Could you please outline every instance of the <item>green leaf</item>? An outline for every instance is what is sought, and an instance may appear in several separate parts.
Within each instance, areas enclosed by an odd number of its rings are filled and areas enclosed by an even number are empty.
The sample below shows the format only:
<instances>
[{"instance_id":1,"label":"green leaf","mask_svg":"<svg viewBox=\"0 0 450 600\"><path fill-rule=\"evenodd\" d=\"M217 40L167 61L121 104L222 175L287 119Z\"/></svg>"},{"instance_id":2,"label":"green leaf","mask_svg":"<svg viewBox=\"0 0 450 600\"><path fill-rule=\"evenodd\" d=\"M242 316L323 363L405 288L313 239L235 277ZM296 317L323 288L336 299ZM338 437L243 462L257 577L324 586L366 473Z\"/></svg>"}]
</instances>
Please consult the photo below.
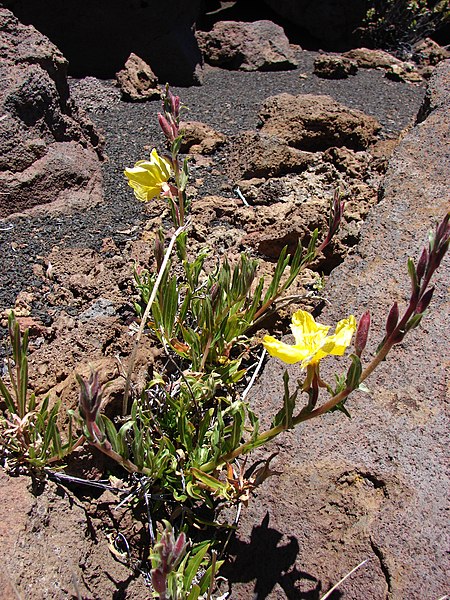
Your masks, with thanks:
<instances>
[{"instance_id":1,"label":"green leaf","mask_svg":"<svg viewBox=\"0 0 450 600\"><path fill-rule=\"evenodd\" d=\"M413 259L409 258L408 257L408 262L407 264L408 268L408 272L411 279L412 285L414 291L418 290L419 286L418 281L417 274Z\"/></svg>"},{"instance_id":2,"label":"green leaf","mask_svg":"<svg viewBox=\"0 0 450 600\"><path fill-rule=\"evenodd\" d=\"M196 575L202 563L205 556L209 549L210 545L206 544L195 554L190 556L186 567L183 579L184 590L189 590Z\"/></svg>"},{"instance_id":3,"label":"green leaf","mask_svg":"<svg viewBox=\"0 0 450 600\"><path fill-rule=\"evenodd\" d=\"M424 315L424 313L418 313L410 318L407 323L405 327L405 332L409 331L417 327L420 323Z\"/></svg>"},{"instance_id":4,"label":"green leaf","mask_svg":"<svg viewBox=\"0 0 450 600\"><path fill-rule=\"evenodd\" d=\"M169 282L165 286L163 291L162 318L162 322L167 340L170 340L172 336L175 318L177 312L179 299L177 285L177 281L176 277L172 277Z\"/></svg>"},{"instance_id":5,"label":"green leaf","mask_svg":"<svg viewBox=\"0 0 450 600\"><path fill-rule=\"evenodd\" d=\"M273 420L273 425L276 426L283 423L286 429L291 429L293 426L293 414L298 393L297 390L292 394L290 394L289 387L289 375L286 369L283 376L284 390L283 403L283 407L275 416Z\"/></svg>"},{"instance_id":6,"label":"green leaf","mask_svg":"<svg viewBox=\"0 0 450 600\"><path fill-rule=\"evenodd\" d=\"M121 445L118 433L115 426L109 418L105 415L101 415L101 418L104 424L107 437L110 442L112 446L114 451L118 452L120 455Z\"/></svg>"},{"instance_id":7,"label":"green leaf","mask_svg":"<svg viewBox=\"0 0 450 600\"><path fill-rule=\"evenodd\" d=\"M0 378L0 392L4 399L7 406L8 411L12 414L16 413L17 411L14 400L1 377Z\"/></svg>"},{"instance_id":8,"label":"green leaf","mask_svg":"<svg viewBox=\"0 0 450 600\"><path fill-rule=\"evenodd\" d=\"M351 390L357 389L360 383L360 379L362 371L362 367L360 359L357 355L351 354L350 356L352 363L348 370L346 380L346 386Z\"/></svg>"},{"instance_id":9,"label":"green leaf","mask_svg":"<svg viewBox=\"0 0 450 600\"><path fill-rule=\"evenodd\" d=\"M220 481L214 477L192 466L190 470L196 480L199 481L212 491L226 498L228 497L228 485Z\"/></svg>"}]
</instances>

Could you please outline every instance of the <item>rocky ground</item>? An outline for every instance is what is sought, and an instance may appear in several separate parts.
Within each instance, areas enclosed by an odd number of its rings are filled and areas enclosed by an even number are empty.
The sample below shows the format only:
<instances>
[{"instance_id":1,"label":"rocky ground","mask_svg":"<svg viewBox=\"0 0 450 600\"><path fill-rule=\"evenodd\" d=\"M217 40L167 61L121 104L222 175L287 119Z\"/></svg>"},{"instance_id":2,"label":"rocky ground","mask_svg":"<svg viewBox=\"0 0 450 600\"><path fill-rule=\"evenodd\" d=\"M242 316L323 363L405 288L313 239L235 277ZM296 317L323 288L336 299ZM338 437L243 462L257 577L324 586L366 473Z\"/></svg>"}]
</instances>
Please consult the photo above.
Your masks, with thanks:
<instances>
[{"instance_id":1,"label":"rocky ground","mask_svg":"<svg viewBox=\"0 0 450 600\"><path fill-rule=\"evenodd\" d=\"M362 69L346 79L322 79L313 74L316 52L297 51L298 68L287 72L245 72L206 67L201 87L173 88L186 106L185 120L202 122L224 136L200 138L192 150L193 250L206 242L220 255L235 256L244 248L260 259L262 272L270 271L281 248L326 222L326 208L335 188L339 186L347 202L346 216L337 242L315 267L326 274L325 302L307 299L325 323L369 307L375 311L374 336L381 333L384 315L392 299L405 300L405 256L418 254L429 228L448 210L448 64L431 90L427 119L413 127L424 97L426 82L392 81L382 69ZM437 599L446 593L444 544L445 439L443 405L448 398L448 296L448 260L439 281L435 308L414 341L401 346L393 362L375 379L370 395L356 399L351 421L331 415L318 424L288 435L273 448L280 452L276 466L283 474L260 489L244 513L225 575L232 584L232 598L317 598L351 568L368 557L370 561L331 598ZM124 180L123 170L163 143L155 120L160 102L124 103L114 82L87 78L69 80L71 96L106 138L102 197L37 206L27 213L11 215L1 221L2 284L0 302L2 317L11 307L31 332L30 377L37 392L60 396L66 409L75 407L77 395L73 372L87 372L91 363L102 369L105 379L112 381L111 398L119 398L124 385L116 365L129 355L133 263L148 264L154 230L164 218L164 203L138 204ZM4 597L57 598L148 598L144 578L118 561L108 546L108 535L119 530L135 543L144 537L143 525L127 511L114 512L116 500L108 491L95 497L85 490L72 491L52 483L32 495L25 477L10 479L3 473L1 489ZM288 120L298 109L300 116L312 110L291 97L305 94L328 95L333 99L317 111L330 117L319 127L324 136L298 138L298 123ZM279 397L280 364L269 361L250 400L263 416ZM267 98L289 93L283 123L271 121L274 101ZM135 383L147 375L148 346L144 344ZM93 461L84 455L83 475L99 473ZM306 295L313 273L295 291ZM347 118L335 128L334 111ZM279 332L284 332L285 321L278 322Z\"/></svg>"}]
</instances>

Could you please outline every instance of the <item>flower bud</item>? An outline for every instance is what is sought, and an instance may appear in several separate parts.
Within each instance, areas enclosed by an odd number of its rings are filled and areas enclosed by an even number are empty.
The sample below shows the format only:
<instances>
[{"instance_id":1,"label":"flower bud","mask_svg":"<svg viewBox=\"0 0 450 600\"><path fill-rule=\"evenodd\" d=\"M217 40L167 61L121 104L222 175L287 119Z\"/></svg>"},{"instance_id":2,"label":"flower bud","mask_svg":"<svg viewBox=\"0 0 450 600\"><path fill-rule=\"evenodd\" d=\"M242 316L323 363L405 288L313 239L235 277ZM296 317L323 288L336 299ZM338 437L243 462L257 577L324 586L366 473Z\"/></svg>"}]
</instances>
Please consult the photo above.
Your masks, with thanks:
<instances>
[{"instance_id":1,"label":"flower bud","mask_svg":"<svg viewBox=\"0 0 450 600\"><path fill-rule=\"evenodd\" d=\"M154 249L154 254L157 267L158 272L159 271L163 263L164 257L164 247L159 235L158 234L155 236Z\"/></svg>"},{"instance_id":2,"label":"flower bud","mask_svg":"<svg viewBox=\"0 0 450 600\"><path fill-rule=\"evenodd\" d=\"M151 581L154 591L160 595L165 594L166 592L166 575L159 569L152 569L151 574Z\"/></svg>"},{"instance_id":3,"label":"flower bud","mask_svg":"<svg viewBox=\"0 0 450 600\"><path fill-rule=\"evenodd\" d=\"M428 289L422 296L418 304L415 312L418 314L423 313L428 307L431 301L433 294L434 290L434 286L433 288Z\"/></svg>"},{"instance_id":4,"label":"flower bud","mask_svg":"<svg viewBox=\"0 0 450 600\"><path fill-rule=\"evenodd\" d=\"M168 121L165 116L164 116L160 113L158 113L158 121L161 128L164 134L169 141L173 141L173 134L172 129Z\"/></svg>"},{"instance_id":5,"label":"flower bud","mask_svg":"<svg viewBox=\"0 0 450 600\"><path fill-rule=\"evenodd\" d=\"M397 325L399 316L399 310L397 302L394 302L394 303L391 309L387 318L386 325L386 333L388 337L392 334L394 330Z\"/></svg>"},{"instance_id":6,"label":"flower bud","mask_svg":"<svg viewBox=\"0 0 450 600\"><path fill-rule=\"evenodd\" d=\"M422 278L426 270L426 267L428 263L428 253L427 248L424 248L418 262L416 271L419 282Z\"/></svg>"},{"instance_id":7,"label":"flower bud","mask_svg":"<svg viewBox=\"0 0 450 600\"><path fill-rule=\"evenodd\" d=\"M366 346L369 332L371 319L370 312L366 311L361 317L360 321L359 321L355 337L355 344L354 342L355 350L355 354L360 357Z\"/></svg>"},{"instance_id":8,"label":"flower bud","mask_svg":"<svg viewBox=\"0 0 450 600\"><path fill-rule=\"evenodd\" d=\"M211 304L213 308L214 309L217 303L217 302L219 295L220 289L220 285L216 282L211 286L210 291Z\"/></svg>"},{"instance_id":9,"label":"flower bud","mask_svg":"<svg viewBox=\"0 0 450 600\"><path fill-rule=\"evenodd\" d=\"M177 119L179 115L180 103L180 98L181 97L173 95L170 91L169 94L171 105L172 114L175 119Z\"/></svg>"},{"instance_id":10,"label":"flower bud","mask_svg":"<svg viewBox=\"0 0 450 600\"><path fill-rule=\"evenodd\" d=\"M186 536L184 532L181 532L178 537L173 548L172 555L173 553L173 566L177 565L183 556L185 552L187 544Z\"/></svg>"}]
</instances>

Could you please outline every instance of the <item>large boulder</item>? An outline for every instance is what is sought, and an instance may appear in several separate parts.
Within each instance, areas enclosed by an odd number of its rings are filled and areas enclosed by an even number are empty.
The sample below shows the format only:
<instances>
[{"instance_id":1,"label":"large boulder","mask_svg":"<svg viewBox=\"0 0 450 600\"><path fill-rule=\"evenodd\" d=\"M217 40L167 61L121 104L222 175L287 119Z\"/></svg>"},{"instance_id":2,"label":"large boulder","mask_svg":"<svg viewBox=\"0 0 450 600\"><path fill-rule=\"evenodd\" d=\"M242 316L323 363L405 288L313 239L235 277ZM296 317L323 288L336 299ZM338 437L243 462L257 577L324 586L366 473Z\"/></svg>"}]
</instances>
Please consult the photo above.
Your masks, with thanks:
<instances>
[{"instance_id":1,"label":"large boulder","mask_svg":"<svg viewBox=\"0 0 450 600\"><path fill-rule=\"evenodd\" d=\"M356 150L362 150L375 140L375 136L380 129L380 125L374 117L369 116L358 110L348 108L326 95L299 95L295 96L287 93L283 93L267 99L263 104L259 114L259 118L262 124L261 129L263 133L272 134L282 138L291 146L304 150L311 151L325 150L330 147L341 146Z\"/></svg>"},{"instance_id":2,"label":"large boulder","mask_svg":"<svg viewBox=\"0 0 450 600\"><path fill-rule=\"evenodd\" d=\"M281 436L265 454L280 451L272 467L283 474L265 483L241 517L235 546L236 560L229 570L235 597L248 598L255 592L269 600L293 596L301 590L304 597L320 597L364 559L370 560L338 588L344 598L388 598L392 600L442 598L448 590L448 558L443 540L448 538L447 502L449 449L447 441L448 366L450 362L450 295L450 256L445 258L437 275L435 293L422 325L398 345L368 380L369 393L355 393L346 404L352 419L334 411ZM427 241L427 233L449 211L449 185L450 157L448 150L450 79L450 60L437 66L430 84L432 92L423 120L403 138L391 159L384 182L382 201L373 209L361 230L361 240L353 254L332 273L323 294L327 299L318 321L331 325L352 313L359 317L368 308L372 313L372 329L366 354L370 358L384 334L385 319L394 300L405 310L411 290L406 266L409 255L416 260ZM272 358L257 386L252 391L252 408L263 415L274 414L282 407L284 365ZM344 365L323 360L322 377L332 378L327 368L343 370ZM292 383L299 377L298 364L289 368Z\"/></svg>"},{"instance_id":3,"label":"large boulder","mask_svg":"<svg viewBox=\"0 0 450 600\"><path fill-rule=\"evenodd\" d=\"M196 35L205 59L210 64L230 69L238 69L248 71L261 71L295 69L298 63L295 56L295 50L290 44L282 28L271 21L262 20L253 22L220 21L216 23L211 31L207 32L198 31Z\"/></svg>"},{"instance_id":4,"label":"large boulder","mask_svg":"<svg viewBox=\"0 0 450 600\"><path fill-rule=\"evenodd\" d=\"M93 124L76 106L70 97L67 81L67 61L58 49L33 27L21 24L11 12L0 8L1 55L0 62L0 185L0 217L57 200L69 204L101 197L101 165L103 141Z\"/></svg>"},{"instance_id":5,"label":"large boulder","mask_svg":"<svg viewBox=\"0 0 450 600\"><path fill-rule=\"evenodd\" d=\"M126 0L66 0L62 9L60 0L5 0L4 5L12 10L22 22L32 24L58 46L69 61L71 75L78 76L90 75L102 78L112 78L121 69L132 51L148 63L162 84L185 85L199 84L201 80L201 55L192 29L200 10L201 0L168 0L161 2Z\"/></svg>"}]
</instances>

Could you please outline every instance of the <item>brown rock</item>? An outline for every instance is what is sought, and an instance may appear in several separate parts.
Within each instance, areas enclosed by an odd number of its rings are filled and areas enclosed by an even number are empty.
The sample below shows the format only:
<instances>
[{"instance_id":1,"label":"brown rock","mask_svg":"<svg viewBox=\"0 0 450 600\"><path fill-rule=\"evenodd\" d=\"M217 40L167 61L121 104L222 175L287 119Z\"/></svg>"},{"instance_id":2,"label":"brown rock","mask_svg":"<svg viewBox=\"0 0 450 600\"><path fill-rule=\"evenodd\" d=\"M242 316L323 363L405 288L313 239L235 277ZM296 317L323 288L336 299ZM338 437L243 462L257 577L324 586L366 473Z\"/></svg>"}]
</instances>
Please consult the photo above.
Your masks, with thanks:
<instances>
[{"instance_id":1,"label":"brown rock","mask_svg":"<svg viewBox=\"0 0 450 600\"><path fill-rule=\"evenodd\" d=\"M421 122L427 118L432 112L439 110L442 112L444 110L450 110L450 95L446 94L446 90L450 89L450 60L446 60L443 64L439 66L438 72L434 74L429 83L426 91L424 101L418 113L417 121Z\"/></svg>"},{"instance_id":2,"label":"brown rock","mask_svg":"<svg viewBox=\"0 0 450 600\"><path fill-rule=\"evenodd\" d=\"M261 132L280 137L290 145L303 150L313 151L324 150L333 146L343 146L357 150L364 149L374 140L377 133L380 129L380 124L373 118L358 110L348 108L328 96L306 95L295 96L285 93L268 98L263 104L258 115L262 123Z\"/></svg>"},{"instance_id":3,"label":"brown rock","mask_svg":"<svg viewBox=\"0 0 450 600\"><path fill-rule=\"evenodd\" d=\"M67 62L57 48L31 26L23 26L8 10L0 9L0 28L2 43L0 94L0 108L2 116L0 123L0 217L38 205L55 201L67 206L99 200L101 196L101 174L100 161L103 157L103 140L91 121L76 106L70 97L66 74Z\"/></svg>"},{"instance_id":4,"label":"brown rock","mask_svg":"<svg viewBox=\"0 0 450 600\"><path fill-rule=\"evenodd\" d=\"M208 32L197 31L197 39L206 61L213 65L231 69L238 69L248 71L254 71L283 70L296 68L297 64L294 51L281 27L269 21L242 22L224 21L219 21L214 26L212 30Z\"/></svg>"},{"instance_id":5,"label":"brown rock","mask_svg":"<svg viewBox=\"0 0 450 600\"><path fill-rule=\"evenodd\" d=\"M385 51L376 49L356 48L342 54L342 56L351 60L354 60L360 68L387 68L393 65L397 65L403 62Z\"/></svg>"},{"instance_id":6,"label":"brown rock","mask_svg":"<svg viewBox=\"0 0 450 600\"><path fill-rule=\"evenodd\" d=\"M346 78L350 75L355 75L357 71L357 64L356 62L344 57L332 55L322 55L314 60L314 74L320 77L330 79L341 79Z\"/></svg>"},{"instance_id":7,"label":"brown rock","mask_svg":"<svg viewBox=\"0 0 450 600\"><path fill-rule=\"evenodd\" d=\"M450 58L450 51L443 47L433 40L429 38L425 38L413 46L413 52L412 59L421 66L435 66L443 60Z\"/></svg>"},{"instance_id":8,"label":"brown rock","mask_svg":"<svg viewBox=\"0 0 450 600\"><path fill-rule=\"evenodd\" d=\"M122 93L124 99L132 101L144 101L160 97L161 93L157 86L158 80L151 68L147 63L135 54L131 53L125 64L125 68L117 73L116 77L121 89Z\"/></svg>"},{"instance_id":9,"label":"brown rock","mask_svg":"<svg viewBox=\"0 0 450 600\"><path fill-rule=\"evenodd\" d=\"M314 160L314 155L289 146L285 140L269 133L254 131L248 131L236 136L233 140L227 167L230 179L234 181L241 179L277 177L290 172L299 172L305 170Z\"/></svg>"},{"instance_id":10,"label":"brown rock","mask_svg":"<svg viewBox=\"0 0 450 600\"><path fill-rule=\"evenodd\" d=\"M392 65L386 69L385 77L394 81L398 81L416 83L421 83L423 80L421 75L416 69L414 64L405 62L404 63Z\"/></svg>"},{"instance_id":11,"label":"brown rock","mask_svg":"<svg viewBox=\"0 0 450 600\"><path fill-rule=\"evenodd\" d=\"M127 581L130 569L112 556L104 530L98 526L99 518L92 518L78 499L64 488L48 482L43 490L32 491L32 480L24 476L11 478L2 470L0 476L0 543L3 565L0 576L1 594L4 599L23 598L31 597L37 600L49 598L91 597L102 598L112 597L117 590L117 581ZM137 578L126 589L135 598L148 598L148 590L142 578ZM121 522L120 529L124 530L126 520L122 515L115 517L115 523ZM113 507L117 502L115 496L101 498ZM108 573L109 577L98 577L98 564ZM130 522L127 526L127 536L133 535ZM91 504L91 515L96 508ZM29 555L32 547L33 558Z\"/></svg>"},{"instance_id":12,"label":"brown rock","mask_svg":"<svg viewBox=\"0 0 450 600\"><path fill-rule=\"evenodd\" d=\"M225 143L226 139L225 135L215 130L211 127L204 123L195 121L187 121L180 124L181 129L183 132L183 137L181 151L185 153L200 154L211 154L218 148Z\"/></svg>"}]
</instances>

